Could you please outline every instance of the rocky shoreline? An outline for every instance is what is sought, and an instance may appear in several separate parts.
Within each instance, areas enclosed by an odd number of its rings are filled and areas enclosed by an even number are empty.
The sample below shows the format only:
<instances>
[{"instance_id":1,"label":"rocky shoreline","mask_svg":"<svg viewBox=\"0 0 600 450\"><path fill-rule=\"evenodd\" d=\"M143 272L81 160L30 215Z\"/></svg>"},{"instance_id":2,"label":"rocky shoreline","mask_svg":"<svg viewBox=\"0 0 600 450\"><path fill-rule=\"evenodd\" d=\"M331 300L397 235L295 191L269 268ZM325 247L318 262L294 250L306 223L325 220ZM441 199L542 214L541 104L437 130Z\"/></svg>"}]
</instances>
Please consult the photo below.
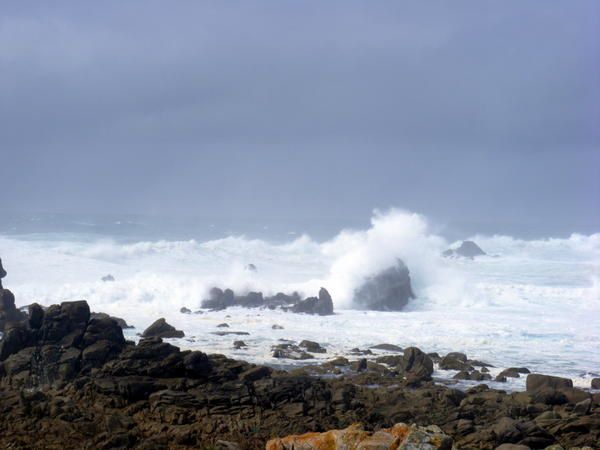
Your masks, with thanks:
<instances>
[{"instance_id":1,"label":"rocky shoreline","mask_svg":"<svg viewBox=\"0 0 600 450\"><path fill-rule=\"evenodd\" d=\"M527 376L526 392L511 392L491 389L485 384L486 364L471 360L457 352L441 357L413 347L402 349L389 343L377 347L389 354L369 359L357 349L358 361L336 358L323 363L285 371L197 351L184 351L156 336L142 337L138 343L125 340L120 323L105 314L92 314L86 301L66 302L46 308L31 304L26 314L15 315L14 297L7 288L0 291L4 332L0 345L0 448L55 449L117 448L160 449L213 448L233 450L267 448L341 448L335 439L342 439L347 448L390 448L525 449L595 447L600 439L600 393L574 388L570 379L527 373L521 368L510 368L503 376ZM434 359L440 366L454 368L472 379L481 377L481 383L465 391L432 381ZM320 352L318 343L306 341L297 346L302 351ZM161 322L153 331L174 333ZM283 345L278 351L298 351Z\"/></svg>"}]
</instances>

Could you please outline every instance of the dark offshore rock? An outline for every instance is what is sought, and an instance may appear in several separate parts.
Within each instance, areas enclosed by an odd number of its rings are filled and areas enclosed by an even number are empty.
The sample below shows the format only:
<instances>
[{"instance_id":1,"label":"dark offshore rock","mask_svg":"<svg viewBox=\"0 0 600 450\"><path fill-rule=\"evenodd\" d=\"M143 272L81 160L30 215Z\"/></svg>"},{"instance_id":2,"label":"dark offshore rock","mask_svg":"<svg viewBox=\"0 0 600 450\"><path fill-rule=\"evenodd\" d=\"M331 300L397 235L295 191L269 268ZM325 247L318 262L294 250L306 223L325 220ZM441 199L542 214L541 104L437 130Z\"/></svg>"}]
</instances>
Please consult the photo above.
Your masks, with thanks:
<instances>
[{"instance_id":1,"label":"dark offshore rock","mask_svg":"<svg viewBox=\"0 0 600 450\"><path fill-rule=\"evenodd\" d=\"M185 336L184 332L180 330L175 329L172 325L168 324L164 318L160 318L152 324L143 332L142 336L147 338L149 337L172 338L181 338Z\"/></svg>"},{"instance_id":2,"label":"dark offshore rock","mask_svg":"<svg viewBox=\"0 0 600 450\"><path fill-rule=\"evenodd\" d=\"M180 309L180 313L185 314L191 314L192 311L189 308L185 307L181 307Z\"/></svg>"},{"instance_id":3,"label":"dark offshore rock","mask_svg":"<svg viewBox=\"0 0 600 450\"><path fill-rule=\"evenodd\" d=\"M403 309L407 305L409 300L415 298L411 285L411 281L408 268L401 260L397 260L396 265L385 270L372 277L368 278L354 293L353 301L355 305L371 310L392 311L398 311Z\"/></svg>"},{"instance_id":4,"label":"dark offshore rock","mask_svg":"<svg viewBox=\"0 0 600 450\"><path fill-rule=\"evenodd\" d=\"M463 257L473 259L474 257L481 256L486 254L475 242L471 241L463 241L459 247L455 249L448 249L441 254L446 257Z\"/></svg>"},{"instance_id":5,"label":"dark offshore rock","mask_svg":"<svg viewBox=\"0 0 600 450\"><path fill-rule=\"evenodd\" d=\"M231 289L227 289L224 291L219 288L215 287L210 290L209 294L209 298L202 301L202 307L217 310L221 310L234 305L235 304L233 291Z\"/></svg>"},{"instance_id":6,"label":"dark offshore rock","mask_svg":"<svg viewBox=\"0 0 600 450\"><path fill-rule=\"evenodd\" d=\"M114 276L110 274L107 274L101 278L101 281L106 282L114 282L115 280Z\"/></svg>"},{"instance_id":7,"label":"dark offshore rock","mask_svg":"<svg viewBox=\"0 0 600 450\"><path fill-rule=\"evenodd\" d=\"M290 295L280 292L275 295L269 297L265 297L264 302L267 307L284 307L296 304L301 301L300 295L296 292L294 292Z\"/></svg>"},{"instance_id":8,"label":"dark offshore rock","mask_svg":"<svg viewBox=\"0 0 600 450\"><path fill-rule=\"evenodd\" d=\"M256 272L257 271L257 267L254 264L250 263L245 266L245 270L252 272Z\"/></svg>"},{"instance_id":9,"label":"dark offshore rock","mask_svg":"<svg viewBox=\"0 0 600 450\"><path fill-rule=\"evenodd\" d=\"M320 288L318 297L311 297L299 302L291 308L294 313L303 313L319 315L333 315L333 304L331 296L325 288Z\"/></svg>"},{"instance_id":10,"label":"dark offshore rock","mask_svg":"<svg viewBox=\"0 0 600 450\"><path fill-rule=\"evenodd\" d=\"M260 292L250 292L245 295L239 296L234 297L234 304L237 305L250 308L264 306L264 301L263 294Z\"/></svg>"}]
</instances>

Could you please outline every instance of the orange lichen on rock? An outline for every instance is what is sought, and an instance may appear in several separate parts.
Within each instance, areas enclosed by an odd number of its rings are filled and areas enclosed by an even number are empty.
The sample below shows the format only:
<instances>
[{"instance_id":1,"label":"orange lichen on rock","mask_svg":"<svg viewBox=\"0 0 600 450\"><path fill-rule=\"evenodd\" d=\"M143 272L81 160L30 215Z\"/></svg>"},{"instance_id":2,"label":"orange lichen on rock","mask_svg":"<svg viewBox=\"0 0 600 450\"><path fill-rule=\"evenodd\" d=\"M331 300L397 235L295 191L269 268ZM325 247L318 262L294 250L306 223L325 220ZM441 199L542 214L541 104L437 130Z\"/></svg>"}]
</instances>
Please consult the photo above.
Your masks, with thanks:
<instances>
[{"instance_id":1,"label":"orange lichen on rock","mask_svg":"<svg viewBox=\"0 0 600 450\"><path fill-rule=\"evenodd\" d=\"M399 423L388 429L383 429L373 433L362 430L360 424L355 424L343 430L332 430L322 433L308 433L300 435L294 435L272 439L266 444L266 450L395 450L419 448L428 449L449 450L452 446L452 440L437 427L419 427Z\"/></svg>"}]
</instances>

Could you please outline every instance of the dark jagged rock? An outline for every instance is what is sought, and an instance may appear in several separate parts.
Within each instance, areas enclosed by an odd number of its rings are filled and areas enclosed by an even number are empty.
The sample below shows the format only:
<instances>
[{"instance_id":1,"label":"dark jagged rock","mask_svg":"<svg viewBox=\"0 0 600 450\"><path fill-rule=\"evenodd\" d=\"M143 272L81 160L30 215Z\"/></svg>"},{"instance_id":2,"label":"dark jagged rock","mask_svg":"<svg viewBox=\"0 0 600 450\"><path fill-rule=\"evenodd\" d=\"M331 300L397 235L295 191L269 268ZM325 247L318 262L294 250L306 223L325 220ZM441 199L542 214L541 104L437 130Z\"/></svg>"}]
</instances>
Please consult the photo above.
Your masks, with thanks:
<instances>
[{"instance_id":1,"label":"dark jagged rock","mask_svg":"<svg viewBox=\"0 0 600 450\"><path fill-rule=\"evenodd\" d=\"M2 278L5 278L7 275L7 273L3 267L1 257L0 260L0 289L2 289Z\"/></svg>"},{"instance_id":2,"label":"dark jagged rock","mask_svg":"<svg viewBox=\"0 0 600 450\"><path fill-rule=\"evenodd\" d=\"M101 281L106 282L114 282L115 280L114 276L110 274L107 274L101 278Z\"/></svg>"},{"instance_id":3,"label":"dark jagged rock","mask_svg":"<svg viewBox=\"0 0 600 450\"><path fill-rule=\"evenodd\" d=\"M192 311L186 307L181 307L180 309L180 313L185 314L191 314Z\"/></svg>"},{"instance_id":4,"label":"dark jagged rock","mask_svg":"<svg viewBox=\"0 0 600 450\"><path fill-rule=\"evenodd\" d=\"M368 279L354 292L353 301L355 305L364 308L371 310L392 311L399 311L405 308L409 301L415 297L412 289L409 271L405 264L399 259L395 266L389 268Z\"/></svg>"},{"instance_id":5,"label":"dark jagged rock","mask_svg":"<svg viewBox=\"0 0 600 450\"><path fill-rule=\"evenodd\" d=\"M142 336L147 338L149 337L172 338L181 338L185 336L184 332L180 330L175 329L172 325L168 324L164 318L160 318L152 324L143 332Z\"/></svg>"},{"instance_id":6,"label":"dark jagged rock","mask_svg":"<svg viewBox=\"0 0 600 450\"><path fill-rule=\"evenodd\" d=\"M257 267L254 264L250 263L251 264L247 264L245 268L246 270L251 272L255 272L257 271Z\"/></svg>"},{"instance_id":7,"label":"dark jagged rock","mask_svg":"<svg viewBox=\"0 0 600 450\"><path fill-rule=\"evenodd\" d=\"M302 300L299 294L295 292L290 295L280 292L273 296L267 297L266 296L264 300L265 306L272 308L281 307L287 307L296 304Z\"/></svg>"},{"instance_id":8,"label":"dark jagged rock","mask_svg":"<svg viewBox=\"0 0 600 450\"><path fill-rule=\"evenodd\" d=\"M92 318L98 317L99 318L109 318L113 320L123 329L132 329L135 327L133 326L128 324L124 319L117 317L108 315L108 314L100 312L101 313L92 312L91 315Z\"/></svg>"},{"instance_id":9,"label":"dark jagged rock","mask_svg":"<svg viewBox=\"0 0 600 450\"><path fill-rule=\"evenodd\" d=\"M591 388L594 389L600 389L600 378L593 378L591 382Z\"/></svg>"},{"instance_id":10,"label":"dark jagged rock","mask_svg":"<svg viewBox=\"0 0 600 450\"><path fill-rule=\"evenodd\" d=\"M481 256L486 254L475 242L471 241L463 241L459 247L455 249L448 249L441 254L446 257L463 257L473 259L474 257Z\"/></svg>"},{"instance_id":11,"label":"dark jagged rock","mask_svg":"<svg viewBox=\"0 0 600 450\"><path fill-rule=\"evenodd\" d=\"M209 298L202 301L202 307L205 308L217 310L221 310L234 305L235 304L233 291L231 289L227 289L224 291L219 288L215 287L210 290L209 294Z\"/></svg>"},{"instance_id":12,"label":"dark jagged rock","mask_svg":"<svg viewBox=\"0 0 600 450\"><path fill-rule=\"evenodd\" d=\"M10 290L0 288L0 332L4 331L9 327L26 320L26 315L15 307L15 298L13 294Z\"/></svg>"},{"instance_id":13,"label":"dark jagged rock","mask_svg":"<svg viewBox=\"0 0 600 450\"><path fill-rule=\"evenodd\" d=\"M299 302L291 308L294 313L301 313L321 315L333 315L333 303L330 295L325 288L321 288L318 297L311 297Z\"/></svg>"},{"instance_id":14,"label":"dark jagged rock","mask_svg":"<svg viewBox=\"0 0 600 450\"><path fill-rule=\"evenodd\" d=\"M325 288L321 288L318 297L312 297L302 300L297 291L290 295L281 292L269 297L264 297L261 292L252 292L242 295L234 295L233 291L229 289L224 290L214 287L211 291L208 299L203 300L202 307L217 310L221 310L231 306L238 306L250 308L266 307L271 309L280 308L299 313L303 313L325 315L333 314L333 303L331 297Z\"/></svg>"},{"instance_id":15,"label":"dark jagged rock","mask_svg":"<svg viewBox=\"0 0 600 450\"><path fill-rule=\"evenodd\" d=\"M262 292L250 292L245 295L239 296L234 297L234 304L239 306L251 308L256 307L260 307L264 305L264 300Z\"/></svg>"},{"instance_id":16,"label":"dark jagged rock","mask_svg":"<svg viewBox=\"0 0 600 450\"><path fill-rule=\"evenodd\" d=\"M419 349L415 347L410 347L405 349L401 366L402 370L407 381L413 383L431 380L431 376L433 372L433 363L430 357Z\"/></svg>"}]
</instances>

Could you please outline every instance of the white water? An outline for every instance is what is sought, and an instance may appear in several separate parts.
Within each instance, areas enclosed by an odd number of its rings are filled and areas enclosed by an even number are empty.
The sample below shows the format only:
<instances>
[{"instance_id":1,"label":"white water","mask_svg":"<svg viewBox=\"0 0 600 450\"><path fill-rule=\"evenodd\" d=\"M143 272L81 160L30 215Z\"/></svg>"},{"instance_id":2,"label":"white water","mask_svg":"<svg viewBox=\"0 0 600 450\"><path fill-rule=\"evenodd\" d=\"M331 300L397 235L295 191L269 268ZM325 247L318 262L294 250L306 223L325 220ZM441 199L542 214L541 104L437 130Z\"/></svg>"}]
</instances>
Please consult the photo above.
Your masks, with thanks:
<instances>
[{"instance_id":1,"label":"white water","mask_svg":"<svg viewBox=\"0 0 600 450\"><path fill-rule=\"evenodd\" d=\"M257 362L275 363L268 350L279 338L316 340L329 349L325 357L346 353L349 349L387 342L403 346L415 345L429 352L464 351L471 357L489 362L498 367L526 366L535 371L572 377L579 386L589 386L589 378L600 371L600 234L571 236L567 239L521 240L503 236L477 236L471 237L490 255L472 260L446 259L439 256L451 243L429 231L427 221L419 215L396 211L375 215L368 231L343 231L330 241L318 242L304 235L282 245L239 236L207 241L174 241L160 240L123 243L118 237L50 234L0 235L0 255L9 274L3 283L15 293L18 306L36 302L46 305L66 300L87 299L93 309L123 317L140 331L160 316L186 332L186 338L177 341L182 347L222 353ZM312 296L324 285L334 297L336 316L316 317L264 310L233 309L200 315L180 315L180 306L197 309L211 286L230 287L237 291L258 290L268 293L297 291ZM409 267L417 297L405 312L391 313L352 310L351 293L362 279L392 264L400 256ZM211 334L220 322L229 322L230 330L247 331L250 336L218 336ZM232 341L241 338L250 346L245 350L232 350ZM116 282L100 282L101 276L111 273ZM259 268L254 274L243 269L250 262ZM272 330L274 323L282 325L285 330Z\"/></svg>"}]
</instances>

